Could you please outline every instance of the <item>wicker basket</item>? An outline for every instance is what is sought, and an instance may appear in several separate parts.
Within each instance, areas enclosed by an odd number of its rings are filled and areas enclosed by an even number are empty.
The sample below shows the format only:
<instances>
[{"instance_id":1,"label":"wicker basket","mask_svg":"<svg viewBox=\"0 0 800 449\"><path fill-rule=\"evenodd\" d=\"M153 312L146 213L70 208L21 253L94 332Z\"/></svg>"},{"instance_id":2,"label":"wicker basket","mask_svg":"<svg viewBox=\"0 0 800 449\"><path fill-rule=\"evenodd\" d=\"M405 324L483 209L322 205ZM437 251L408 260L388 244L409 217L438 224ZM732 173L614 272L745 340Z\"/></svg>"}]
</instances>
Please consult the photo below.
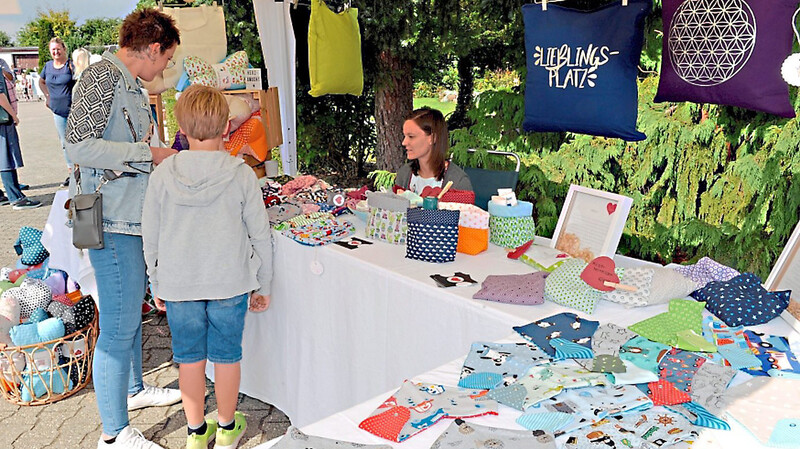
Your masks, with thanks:
<instances>
[{"instance_id":1,"label":"wicker basket","mask_svg":"<svg viewBox=\"0 0 800 449\"><path fill-rule=\"evenodd\" d=\"M49 404L71 396L85 387L91 381L91 370L94 350L98 334L98 311L95 305L94 318L90 324L82 329L55 340L24 346L0 348L0 392L6 400L14 404L28 406ZM23 400L23 391L36 392L35 381L40 381L39 390L42 385L47 392L39 395L31 394L31 400ZM64 392L53 393L54 385L66 385Z\"/></svg>"}]
</instances>

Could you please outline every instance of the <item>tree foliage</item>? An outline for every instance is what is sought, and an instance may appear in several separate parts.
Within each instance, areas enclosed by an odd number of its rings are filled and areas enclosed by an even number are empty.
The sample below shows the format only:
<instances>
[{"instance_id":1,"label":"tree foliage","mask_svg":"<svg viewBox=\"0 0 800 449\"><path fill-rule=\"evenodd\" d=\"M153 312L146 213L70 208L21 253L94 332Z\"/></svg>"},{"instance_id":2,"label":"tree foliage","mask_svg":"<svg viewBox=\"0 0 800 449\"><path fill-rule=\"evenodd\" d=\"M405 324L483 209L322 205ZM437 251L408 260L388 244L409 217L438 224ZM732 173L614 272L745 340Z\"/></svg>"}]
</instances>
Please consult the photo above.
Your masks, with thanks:
<instances>
[{"instance_id":1,"label":"tree foliage","mask_svg":"<svg viewBox=\"0 0 800 449\"><path fill-rule=\"evenodd\" d=\"M70 17L69 11L65 10L60 11L49 9L46 11L39 11L36 18L24 25L17 34L19 44L23 46L35 46L39 48L39 62L41 67L51 59L49 52L49 41L54 37L59 37L67 41L71 35L77 32L76 23Z\"/></svg>"},{"instance_id":2,"label":"tree foliage","mask_svg":"<svg viewBox=\"0 0 800 449\"><path fill-rule=\"evenodd\" d=\"M13 41L9 35L4 31L0 30L0 47L7 47L12 46L14 45Z\"/></svg>"}]
</instances>

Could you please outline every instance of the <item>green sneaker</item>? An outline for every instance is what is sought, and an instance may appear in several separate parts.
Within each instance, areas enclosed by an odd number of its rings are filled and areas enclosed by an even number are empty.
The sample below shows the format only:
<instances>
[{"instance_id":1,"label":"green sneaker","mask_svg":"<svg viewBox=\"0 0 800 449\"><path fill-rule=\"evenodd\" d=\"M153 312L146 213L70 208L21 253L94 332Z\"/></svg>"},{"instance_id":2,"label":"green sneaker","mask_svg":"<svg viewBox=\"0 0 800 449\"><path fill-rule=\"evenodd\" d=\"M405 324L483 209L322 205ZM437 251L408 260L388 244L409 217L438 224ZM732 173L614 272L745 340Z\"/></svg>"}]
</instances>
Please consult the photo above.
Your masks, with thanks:
<instances>
[{"instance_id":1,"label":"green sneaker","mask_svg":"<svg viewBox=\"0 0 800 449\"><path fill-rule=\"evenodd\" d=\"M243 436L247 426L245 417L243 413L236 411L234 417L235 426L233 430L226 430L220 427L217 428L216 433L216 438L215 449L235 449Z\"/></svg>"},{"instance_id":2,"label":"green sneaker","mask_svg":"<svg viewBox=\"0 0 800 449\"><path fill-rule=\"evenodd\" d=\"M218 425L215 420L208 419L206 420L207 428L206 432L202 435L198 434L192 434L187 437L186 449L207 449L209 442L214 436L216 433Z\"/></svg>"}]
</instances>

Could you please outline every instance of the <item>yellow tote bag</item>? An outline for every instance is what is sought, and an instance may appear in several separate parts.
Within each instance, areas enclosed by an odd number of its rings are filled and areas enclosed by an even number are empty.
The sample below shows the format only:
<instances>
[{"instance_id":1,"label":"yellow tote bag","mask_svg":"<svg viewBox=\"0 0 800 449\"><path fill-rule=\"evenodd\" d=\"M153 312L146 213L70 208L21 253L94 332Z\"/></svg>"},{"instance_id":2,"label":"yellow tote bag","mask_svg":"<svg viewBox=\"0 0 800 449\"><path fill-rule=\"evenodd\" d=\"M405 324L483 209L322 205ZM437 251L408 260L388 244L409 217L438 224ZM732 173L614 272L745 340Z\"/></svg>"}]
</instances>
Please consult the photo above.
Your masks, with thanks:
<instances>
[{"instance_id":1,"label":"yellow tote bag","mask_svg":"<svg viewBox=\"0 0 800 449\"><path fill-rule=\"evenodd\" d=\"M309 67L311 86L310 95L316 97L328 94L350 94L360 96L363 90L363 73L361 55L361 39L357 16L357 8L350 8L339 14L335 13L319 0L312 0L309 28Z\"/></svg>"}]
</instances>

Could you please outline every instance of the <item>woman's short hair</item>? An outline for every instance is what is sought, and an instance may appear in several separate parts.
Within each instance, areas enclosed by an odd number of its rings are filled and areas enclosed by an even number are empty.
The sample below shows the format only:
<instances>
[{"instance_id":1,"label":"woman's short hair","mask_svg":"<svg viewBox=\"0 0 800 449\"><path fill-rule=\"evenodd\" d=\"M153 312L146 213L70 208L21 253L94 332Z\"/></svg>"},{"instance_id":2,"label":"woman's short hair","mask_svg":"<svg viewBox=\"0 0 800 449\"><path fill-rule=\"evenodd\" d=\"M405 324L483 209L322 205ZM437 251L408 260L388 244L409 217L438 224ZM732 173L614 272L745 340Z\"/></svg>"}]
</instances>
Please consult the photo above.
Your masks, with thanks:
<instances>
[{"instance_id":1,"label":"woman's short hair","mask_svg":"<svg viewBox=\"0 0 800 449\"><path fill-rule=\"evenodd\" d=\"M66 50L66 46L64 42L61 38L57 37L53 37L49 42L48 46L51 44L56 43Z\"/></svg>"},{"instance_id":2,"label":"woman's short hair","mask_svg":"<svg viewBox=\"0 0 800 449\"><path fill-rule=\"evenodd\" d=\"M180 43L180 33L172 17L152 8L144 8L130 13L124 20L120 28L119 37L119 47L137 51L144 51L151 43L160 43L162 55L168 49Z\"/></svg>"},{"instance_id":3,"label":"woman's short hair","mask_svg":"<svg viewBox=\"0 0 800 449\"><path fill-rule=\"evenodd\" d=\"M449 136L447 124L442 113L438 110L425 107L412 111L406 118L406 121L411 120L424 131L426 135L433 136L432 143L432 150L429 160L436 174L437 180L442 180L446 169L446 157L449 147ZM411 163L412 172L417 176L419 171L419 161L415 159Z\"/></svg>"}]
</instances>

